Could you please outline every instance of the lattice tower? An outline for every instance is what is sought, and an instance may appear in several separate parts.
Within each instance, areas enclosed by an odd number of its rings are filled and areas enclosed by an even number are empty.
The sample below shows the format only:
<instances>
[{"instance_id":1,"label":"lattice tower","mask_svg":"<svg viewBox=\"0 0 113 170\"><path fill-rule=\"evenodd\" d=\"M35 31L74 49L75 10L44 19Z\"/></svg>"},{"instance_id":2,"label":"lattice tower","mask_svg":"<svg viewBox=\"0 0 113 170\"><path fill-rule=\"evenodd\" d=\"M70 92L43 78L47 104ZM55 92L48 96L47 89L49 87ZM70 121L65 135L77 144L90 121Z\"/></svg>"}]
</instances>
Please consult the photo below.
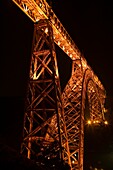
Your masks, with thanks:
<instances>
[{"instance_id":1,"label":"lattice tower","mask_svg":"<svg viewBox=\"0 0 113 170\"><path fill-rule=\"evenodd\" d=\"M12 0L34 23L34 33L33 46L29 79L29 82L26 100L24 122L23 139L21 152L29 158L44 163L44 159L53 159L58 158L69 164L72 170L83 170L84 141L84 128L85 122L84 115L86 94L88 98L90 114L91 121L96 122L102 122L104 119L104 113L103 113L106 94L103 86L83 56L59 20L45 0ZM71 77L64 90L62 94L61 93L59 76L54 42L72 59L72 73Z\"/></svg>"}]
</instances>

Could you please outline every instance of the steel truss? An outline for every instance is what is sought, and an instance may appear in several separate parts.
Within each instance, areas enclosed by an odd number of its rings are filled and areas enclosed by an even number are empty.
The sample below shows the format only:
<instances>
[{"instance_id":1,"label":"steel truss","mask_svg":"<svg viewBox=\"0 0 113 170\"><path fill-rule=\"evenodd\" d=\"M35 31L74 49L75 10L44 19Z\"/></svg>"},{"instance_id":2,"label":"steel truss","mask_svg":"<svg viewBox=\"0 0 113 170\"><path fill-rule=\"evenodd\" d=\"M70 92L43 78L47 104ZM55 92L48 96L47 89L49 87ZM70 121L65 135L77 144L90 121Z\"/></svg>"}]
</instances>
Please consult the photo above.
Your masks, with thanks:
<instances>
[{"instance_id":1,"label":"steel truss","mask_svg":"<svg viewBox=\"0 0 113 170\"><path fill-rule=\"evenodd\" d=\"M48 158L48 159L58 157L63 160L64 158L70 165L70 157L68 144L66 127L64 117L64 113L61 94L57 63L56 60L56 56L54 43L52 33L52 29L50 25L48 20L40 20L35 26L34 32L33 49L31 63L30 73L30 77L26 101L26 105L24 121L24 130L22 147L21 152L31 159L38 161L44 157L43 159Z\"/></svg>"},{"instance_id":2,"label":"steel truss","mask_svg":"<svg viewBox=\"0 0 113 170\"><path fill-rule=\"evenodd\" d=\"M86 94L88 97L90 116L90 120L95 123L103 122L101 121L104 120L104 113L103 113L106 94L103 86L88 64L71 38L53 11L49 6L45 0L12 0L35 24L32 55L30 71L28 88L25 107L23 138L21 153L25 155L25 156L38 162L44 162L44 159L49 159L58 158L64 161L69 164L72 170L83 170L84 141L85 111L85 106ZM61 93L59 77L56 56L54 42L72 59L73 64L72 75L62 94Z\"/></svg>"},{"instance_id":3,"label":"steel truss","mask_svg":"<svg viewBox=\"0 0 113 170\"><path fill-rule=\"evenodd\" d=\"M51 25L50 25L48 20L40 20L36 25L35 23L34 32L33 49L31 62L30 73L30 78L28 88L24 121L24 133L22 147L21 152L29 158L34 160L43 162L44 159L53 159L57 158L61 159L70 165L72 170L83 170L84 140L84 127L85 123L84 116L85 104L86 92L88 97L90 114L90 120L97 122L104 120L103 112L105 95L104 89L102 89L96 84L96 80L94 74L90 68L91 67L84 67L82 59L78 59L73 61L72 75L62 94L61 93L58 71L55 49Z\"/></svg>"},{"instance_id":4,"label":"steel truss","mask_svg":"<svg viewBox=\"0 0 113 170\"><path fill-rule=\"evenodd\" d=\"M72 170L83 170L83 166L84 146L84 127L86 123L85 118L84 111L85 113L85 106L86 94L88 97L89 106L90 114L90 120L94 122L95 123L99 123L104 121L104 114L103 114L105 98L105 92L103 88L102 89L97 85L96 80L94 77L94 74L90 68L91 67L83 67L82 60L80 59L81 60L77 60L73 61L73 66L72 75L68 83L63 92L62 96L64 107L65 118L66 124L67 134L69 147L70 153L71 164Z\"/></svg>"}]
</instances>

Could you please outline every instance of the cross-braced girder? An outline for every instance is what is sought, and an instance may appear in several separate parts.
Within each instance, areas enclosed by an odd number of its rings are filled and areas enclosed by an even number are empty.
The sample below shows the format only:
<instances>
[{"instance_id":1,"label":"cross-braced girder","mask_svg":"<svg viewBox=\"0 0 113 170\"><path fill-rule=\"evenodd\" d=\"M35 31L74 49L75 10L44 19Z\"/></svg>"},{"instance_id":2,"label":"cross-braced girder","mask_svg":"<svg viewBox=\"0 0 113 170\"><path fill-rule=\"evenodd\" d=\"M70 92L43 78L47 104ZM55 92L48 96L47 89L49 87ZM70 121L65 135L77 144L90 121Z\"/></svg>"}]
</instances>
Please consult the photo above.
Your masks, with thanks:
<instances>
[{"instance_id":1,"label":"cross-braced girder","mask_svg":"<svg viewBox=\"0 0 113 170\"><path fill-rule=\"evenodd\" d=\"M86 93L87 94L89 103L90 117L92 121L101 121L104 119L103 110L105 95L104 89L97 86L92 70L88 67L83 67L81 59L73 61L72 75L63 92L61 96L57 64L54 45L53 40L48 39L52 34L52 30L47 20L42 20L36 25L35 29L33 46L33 50L31 62L30 75L30 80L28 90L28 94L26 102L26 109L24 123L24 139L22 145L22 152L27 154L28 158L38 161L42 162L46 158L52 158L58 156L60 151L62 159L69 164L72 170L83 170L84 141L84 127L85 123L84 116ZM49 29L51 30L49 33Z\"/></svg>"},{"instance_id":2,"label":"cross-braced girder","mask_svg":"<svg viewBox=\"0 0 113 170\"><path fill-rule=\"evenodd\" d=\"M100 87L98 87L94 78L94 75L91 69L86 67L87 68L83 68L82 61L80 60L75 60L77 61L73 61L73 68L72 75L67 85L64 90L62 95L64 107L65 118L67 131L68 141L70 152L70 156L72 168L74 170L83 170L83 166L84 144L84 136L85 116L84 114L85 110L85 106L86 94L88 97L89 107L90 113L90 117L92 121L98 121L98 123L104 120L103 109L104 104L105 100L105 92L103 88L100 91ZM100 95L99 91L100 92L102 93Z\"/></svg>"},{"instance_id":3,"label":"cross-braced girder","mask_svg":"<svg viewBox=\"0 0 113 170\"><path fill-rule=\"evenodd\" d=\"M37 25L36 23L34 29L33 49L31 61L30 73L28 87L25 110L24 125L24 130L22 147L21 152L27 156L27 157L36 161L42 160L52 158L58 157L60 159L65 159L69 164L70 162L67 135L64 117L64 112L62 103L61 94L60 84L57 65L56 58L55 48L53 39L52 30L48 20L40 20Z\"/></svg>"},{"instance_id":4,"label":"cross-braced girder","mask_svg":"<svg viewBox=\"0 0 113 170\"><path fill-rule=\"evenodd\" d=\"M33 46L28 89L25 108L24 127L24 133L21 153L26 154L28 158L33 159L40 162L47 158L59 157L69 164L72 170L83 170L84 139L84 135L85 117L84 115L86 95L87 93L88 98L90 115L90 119L96 123L101 122L104 118L103 110L104 108L105 96L106 98L105 90L103 86L96 75L95 75L85 59L81 54L79 50L61 23L53 11L50 7L45 0L11 0L16 4L35 24ZM72 59L73 63L72 75L62 94L61 94L56 55L54 46L54 42Z\"/></svg>"}]
</instances>

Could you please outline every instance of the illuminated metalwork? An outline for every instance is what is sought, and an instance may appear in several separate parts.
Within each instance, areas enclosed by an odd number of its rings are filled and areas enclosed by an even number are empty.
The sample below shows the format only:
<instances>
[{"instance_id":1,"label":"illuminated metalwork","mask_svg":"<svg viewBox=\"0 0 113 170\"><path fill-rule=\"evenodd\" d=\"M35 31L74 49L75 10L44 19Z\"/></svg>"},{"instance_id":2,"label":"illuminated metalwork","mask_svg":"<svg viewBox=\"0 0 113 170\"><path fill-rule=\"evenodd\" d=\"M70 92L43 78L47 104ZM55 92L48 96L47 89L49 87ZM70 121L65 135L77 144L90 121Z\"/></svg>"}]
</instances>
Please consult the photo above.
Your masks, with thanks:
<instances>
[{"instance_id":1,"label":"illuminated metalwork","mask_svg":"<svg viewBox=\"0 0 113 170\"><path fill-rule=\"evenodd\" d=\"M74 170L75 169L82 170L83 168L84 140L84 127L85 123L84 116L85 104L86 94L88 97L89 107L90 113L90 123L92 122L91 121L95 121L97 123L102 122L104 119L103 109L104 109L105 92L104 89L101 89L101 98L100 95L100 91L95 78L94 80L94 74L90 67L89 68L86 64L85 68L84 66L81 61L82 60L77 60L73 61L73 68L72 75L68 83L63 92L62 97L63 100L65 117L66 125L68 140L68 142L70 150L70 154L72 165L72 169Z\"/></svg>"},{"instance_id":2,"label":"illuminated metalwork","mask_svg":"<svg viewBox=\"0 0 113 170\"><path fill-rule=\"evenodd\" d=\"M36 25L35 23L34 31L33 50L31 62L30 75L30 79L27 94L24 123L24 134L23 139L22 148L21 152L31 159L39 160L41 155L45 155L47 149L49 149L48 157L52 158L55 157L59 157L59 159L66 159L70 163L69 151L69 147L67 137L66 124L65 126L64 114L61 96L60 84L57 65L56 58L54 43L52 33L52 28L49 24L48 20L40 20ZM62 152L62 141L63 145L64 152ZM52 150L55 144L54 153Z\"/></svg>"},{"instance_id":3,"label":"illuminated metalwork","mask_svg":"<svg viewBox=\"0 0 113 170\"><path fill-rule=\"evenodd\" d=\"M42 157L48 159L59 156L60 159L62 159L69 164L72 170L83 170L84 141L84 127L85 123L84 116L85 105L86 95L88 96L89 107L90 113L90 119L89 123L98 123L104 121L106 125L107 123L104 119L104 104L106 95L105 90L98 78L90 67L85 59L81 54L79 50L67 32L45 0L11 0L35 23L34 32L33 47L31 63L30 74L30 79L29 83L27 96L26 103L24 123L24 133L21 152L27 156L27 157L36 161L42 161ZM54 42L72 59L72 73L71 77L64 90L62 94L61 94L59 77L58 72L55 49Z\"/></svg>"}]
</instances>

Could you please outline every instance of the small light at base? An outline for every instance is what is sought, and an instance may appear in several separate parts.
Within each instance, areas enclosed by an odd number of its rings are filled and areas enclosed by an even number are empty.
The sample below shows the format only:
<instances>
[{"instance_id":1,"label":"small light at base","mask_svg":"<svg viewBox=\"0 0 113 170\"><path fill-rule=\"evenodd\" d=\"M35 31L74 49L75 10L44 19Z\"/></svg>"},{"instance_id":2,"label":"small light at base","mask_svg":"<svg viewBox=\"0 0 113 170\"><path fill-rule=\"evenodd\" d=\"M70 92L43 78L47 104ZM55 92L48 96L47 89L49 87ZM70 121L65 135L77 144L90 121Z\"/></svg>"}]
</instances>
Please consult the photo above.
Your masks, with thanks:
<instances>
[{"instance_id":1,"label":"small light at base","mask_svg":"<svg viewBox=\"0 0 113 170\"><path fill-rule=\"evenodd\" d=\"M95 124L96 122L94 119L93 123Z\"/></svg>"},{"instance_id":2,"label":"small light at base","mask_svg":"<svg viewBox=\"0 0 113 170\"><path fill-rule=\"evenodd\" d=\"M88 120L87 123L90 124L91 124L91 120Z\"/></svg>"},{"instance_id":3,"label":"small light at base","mask_svg":"<svg viewBox=\"0 0 113 170\"><path fill-rule=\"evenodd\" d=\"M107 126L108 122L109 121L104 121L104 125L105 123Z\"/></svg>"},{"instance_id":4,"label":"small light at base","mask_svg":"<svg viewBox=\"0 0 113 170\"><path fill-rule=\"evenodd\" d=\"M72 163L73 164L76 162L73 160Z\"/></svg>"}]
</instances>

